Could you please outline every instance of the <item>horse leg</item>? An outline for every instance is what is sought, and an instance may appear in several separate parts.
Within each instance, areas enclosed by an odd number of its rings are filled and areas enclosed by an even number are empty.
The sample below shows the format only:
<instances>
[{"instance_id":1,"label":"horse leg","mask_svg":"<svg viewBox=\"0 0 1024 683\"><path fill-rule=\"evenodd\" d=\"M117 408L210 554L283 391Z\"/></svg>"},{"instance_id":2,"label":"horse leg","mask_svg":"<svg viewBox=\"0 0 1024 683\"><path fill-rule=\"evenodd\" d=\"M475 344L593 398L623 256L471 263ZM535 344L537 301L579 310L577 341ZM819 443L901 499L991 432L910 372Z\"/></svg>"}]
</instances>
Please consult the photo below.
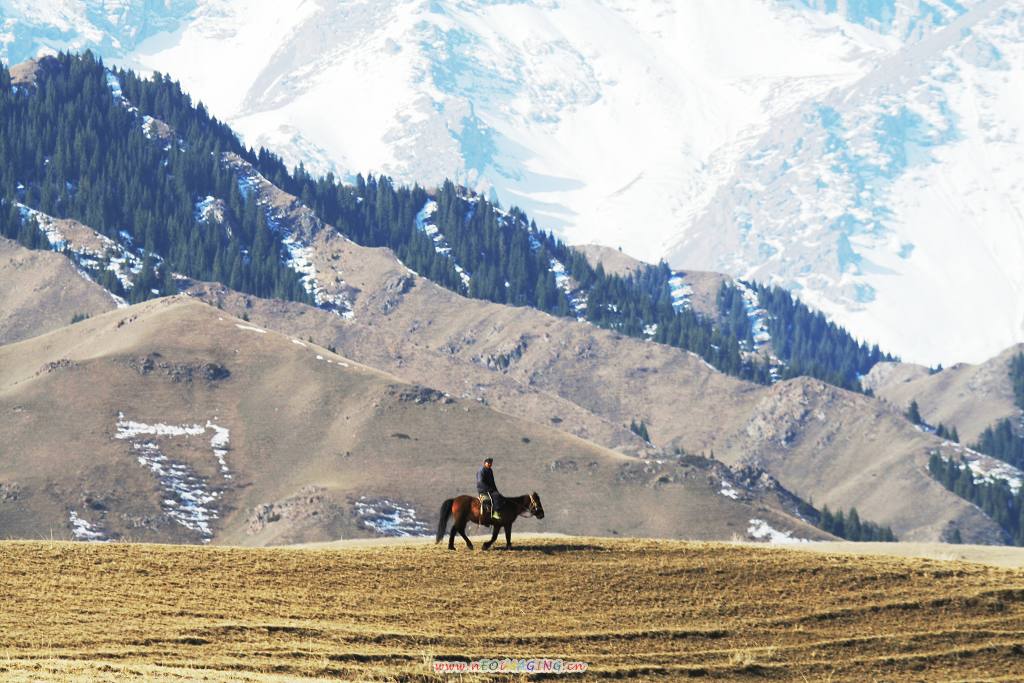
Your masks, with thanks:
<instances>
[{"instance_id":1,"label":"horse leg","mask_svg":"<svg viewBox=\"0 0 1024 683\"><path fill-rule=\"evenodd\" d=\"M472 550L474 546L468 537L465 532L465 524L460 528L459 532L461 536L465 541L469 549Z\"/></svg>"},{"instance_id":2,"label":"horse leg","mask_svg":"<svg viewBox=\"0 0 1024 683\"><path fill-rule=\"evenodd\" d=\"M495 525L492 531L492 535L491 539L483 544L483 549L488 551L498 537L500 526Z\"/></svg>"},{"instance_id":3,"label":"horse leg","mask_svg":"<svg viewBox=\"0 0 1024 683\"><path fill-rule=\"evenodd\" d=\"M448 548L450 550L455 550L454 540L457 532L457 524L453 524L450 533Z\"/></svg>"},{"instance_id":4,"label":"horse leg","mask_svg":"<svg viewBox=\"0 0 1024 683\"><path fill-rule=\"evenodd\" d=\"M511 549L512 544L511 543L511 522L505 526L506 549Z\"/></svg>"}]
</instances>

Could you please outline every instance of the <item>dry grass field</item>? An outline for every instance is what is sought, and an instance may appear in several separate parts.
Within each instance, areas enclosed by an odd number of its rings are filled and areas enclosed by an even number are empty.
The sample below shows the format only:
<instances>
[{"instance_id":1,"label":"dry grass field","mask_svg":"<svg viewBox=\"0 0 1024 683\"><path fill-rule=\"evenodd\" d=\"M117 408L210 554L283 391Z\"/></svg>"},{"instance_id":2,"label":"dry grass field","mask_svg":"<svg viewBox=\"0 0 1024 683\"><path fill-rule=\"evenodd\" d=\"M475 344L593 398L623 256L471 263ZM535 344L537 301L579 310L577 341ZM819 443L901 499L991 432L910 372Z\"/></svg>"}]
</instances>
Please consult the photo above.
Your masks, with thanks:
<instances>
[{"instance_id":1,"label":"dry grass field","mask_svg":"<svg viewBox=\"0 0 1024 683\"><path fill-rule=\"evenodd\" d=\"M449 552L431 544L317 550L14 542L0 543L0 676L4 680L445 680L432 673L432 660L492 657L548 657L589 662L587 674L563 674L563 680L703 678L707 680L1024 680L1024 572L974 564L814 553L718 544L527 537L513 552ZM521 680L516 678L452 676L452 680Z\"/></svg>"}]
</instances>

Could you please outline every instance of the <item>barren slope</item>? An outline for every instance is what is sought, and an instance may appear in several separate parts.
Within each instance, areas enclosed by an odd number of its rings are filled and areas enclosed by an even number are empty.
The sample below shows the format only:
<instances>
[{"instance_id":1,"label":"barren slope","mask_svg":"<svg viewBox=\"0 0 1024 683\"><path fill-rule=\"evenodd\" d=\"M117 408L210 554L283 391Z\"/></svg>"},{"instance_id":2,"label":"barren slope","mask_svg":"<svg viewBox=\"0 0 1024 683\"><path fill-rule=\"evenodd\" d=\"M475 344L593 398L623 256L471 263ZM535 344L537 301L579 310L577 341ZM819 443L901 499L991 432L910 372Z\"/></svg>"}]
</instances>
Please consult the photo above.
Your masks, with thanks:
<instances>
[{"instance_id":1,"label":"barren slope","mask_svg":"<svg viewBox=\"0 0 1024 683\"><path fill-rule=\"evenodd\" d=\"M957 428L962 442L974 443L985 428L1004 418L1020 416L1021 412L1015 404L1009 376L1009 366L1011 358L1024 350L1024 343L1009 348L994 358L977 365L960 363L933 374L924 366L906 363L879 363L866 377L865 386L903 411L913 399L918 402L922 416L930 424Z\"/></svg>"},{"instance_id":2,"label":"barren slope","mask_svg":"<svg viewBox=\"0 0 1024 683\"><path fill-rule=\"evenodd\" d=\"M723 473L705 463L642 461L496 411L471 400L457 400L360 365L300 339L279 335L185 297L159 300L112 312L25 342L0 347L0 438L6 454L0 465L0 528L5 536L36 538L44 536L197 542L211 540L247 544L281 543L394 533L432 533L441 500L473 489L474 470L484 453L497 459L499 486L510 495L539 491L549 513L543 522L520 522L525 530L702 538L745 538L754 518L809 539L826 535L787 515L770 492L733 499L721 494Z\"/></svg>"},{"instance_id":3,"label":"barren slope","mask_svg":"<svg viewBox=\"0 0 1024 683\"><path fill-rule=\"evenodd\" d=\"M115 308L114 300L104 289L79 274L69 260L58 254L41 251L28 250L17 243L0 237L0 345L26 339L68 325L75 314L95 315Z\"/></svg>"}]
</instances>

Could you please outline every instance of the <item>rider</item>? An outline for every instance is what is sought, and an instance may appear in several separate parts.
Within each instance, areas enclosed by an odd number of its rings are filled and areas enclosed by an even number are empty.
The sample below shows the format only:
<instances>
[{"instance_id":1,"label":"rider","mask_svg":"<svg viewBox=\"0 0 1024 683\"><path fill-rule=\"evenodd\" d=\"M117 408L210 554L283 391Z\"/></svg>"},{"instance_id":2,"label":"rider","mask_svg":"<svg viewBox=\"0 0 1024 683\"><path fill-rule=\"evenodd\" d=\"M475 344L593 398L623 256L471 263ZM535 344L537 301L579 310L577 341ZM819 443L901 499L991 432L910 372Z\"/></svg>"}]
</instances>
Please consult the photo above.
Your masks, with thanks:
<instances>
[{"instance_id":1,"label":"rider","mask_svg":"<svg viewBox=\"0 0 1024 683\"><path fill-rule=\"evenodd\" d=\"M496 520L500 520L500 511L503 499L496 487L492 470L493 458L489 457L483 461L483 465L479 470L477 474L477 486L478 494L489 493L492 503L492 517Z\"/></svg>"}]
</instances>

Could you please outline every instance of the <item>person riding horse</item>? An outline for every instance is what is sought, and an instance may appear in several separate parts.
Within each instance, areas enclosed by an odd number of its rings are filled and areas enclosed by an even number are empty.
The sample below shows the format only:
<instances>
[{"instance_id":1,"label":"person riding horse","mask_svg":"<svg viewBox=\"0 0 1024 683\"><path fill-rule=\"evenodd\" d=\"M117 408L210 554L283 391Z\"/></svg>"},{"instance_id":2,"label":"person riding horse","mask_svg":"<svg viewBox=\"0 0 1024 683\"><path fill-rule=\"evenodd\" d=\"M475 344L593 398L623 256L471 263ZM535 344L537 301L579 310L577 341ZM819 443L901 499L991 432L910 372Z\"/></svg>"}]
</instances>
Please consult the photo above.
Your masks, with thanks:
<instances>
[{"instance_id":1,"label":"person riding horse","mask_svg":"<svg viewBox=\"0 0 1024 683\"><path fill-rule=\"evenodd\" d=\"M495 482L492 468L493 458L488 457L484 460L482 465L477 474L477 490L480 495L486 494L490 497L491 503L491 514L494 520L500 520L500 511L503 501L502 495L498 492Z\"/></svg>"}]
</instances>

